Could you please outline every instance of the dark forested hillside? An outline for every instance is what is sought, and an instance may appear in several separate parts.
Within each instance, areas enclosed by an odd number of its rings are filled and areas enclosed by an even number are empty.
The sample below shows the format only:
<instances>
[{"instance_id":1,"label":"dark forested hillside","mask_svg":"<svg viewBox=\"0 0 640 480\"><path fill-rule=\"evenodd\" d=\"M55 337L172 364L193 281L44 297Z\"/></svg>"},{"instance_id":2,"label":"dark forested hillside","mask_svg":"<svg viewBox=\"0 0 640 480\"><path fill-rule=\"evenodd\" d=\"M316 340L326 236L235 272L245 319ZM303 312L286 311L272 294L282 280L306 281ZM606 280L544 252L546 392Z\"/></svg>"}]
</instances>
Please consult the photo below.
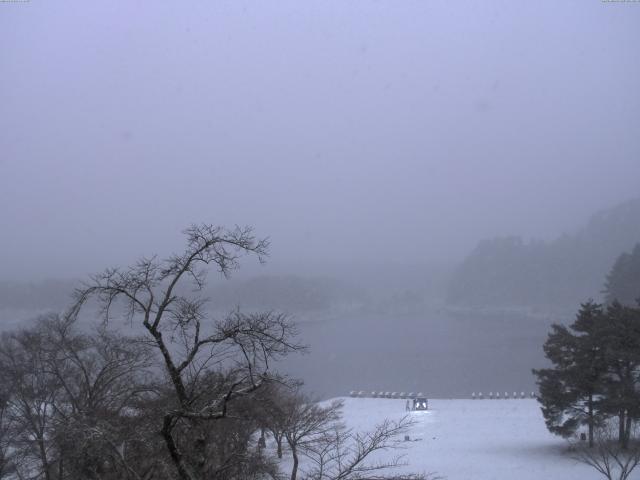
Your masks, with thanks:
<instances>
[{"instance_id":1,"label":"dark forested hillside","mask_svg":"<svg viewBox=\"0 0 640 480\"><path fill-rule=\"evenodd\" d=\"M607 276L604 293L606 303L609 304L616 302L629 306L634 306L640 302L640 243L637 243L630 253L624 252L617 258L611 270Z\"/></svg>"},{"instance_id":2,"label":"dark forested hillside","mask_svg":"<svg viewBox=\"0 0 640 480\"><path fill-rule=\"evenodd\" d=\"M585 227L572 235L565 235L551 242L532 241L527 243L519 237L504 237L481 241L458 268L451 279L447 293L447 301L452 305L497 306L560 306L573 305L589 298L599 298L607 275L617 257L623 252L631 250L640 239L640 197L593 215Z\"/></svg>"}]
</instances>

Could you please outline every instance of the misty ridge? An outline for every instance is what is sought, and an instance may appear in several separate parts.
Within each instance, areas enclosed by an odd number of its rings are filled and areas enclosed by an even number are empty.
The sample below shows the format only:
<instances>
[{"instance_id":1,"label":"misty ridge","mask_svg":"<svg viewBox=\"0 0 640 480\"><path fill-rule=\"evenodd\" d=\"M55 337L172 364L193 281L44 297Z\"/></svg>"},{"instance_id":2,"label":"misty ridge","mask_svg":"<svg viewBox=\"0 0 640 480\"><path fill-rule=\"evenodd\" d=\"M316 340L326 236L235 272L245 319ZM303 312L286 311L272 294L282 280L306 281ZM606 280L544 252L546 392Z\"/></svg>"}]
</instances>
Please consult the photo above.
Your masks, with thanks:
<instances>
[{"instance_id":1,"label":"misty ridge","mask_svg":"<svg viewBox=\"0 0 640 480\"><path fill-rule=\"evenodd\" d=\"M454 305L503 307L507 306L540 307L549 309L573 306L590 298L597 300L602 299L604 280L617 258L624 252L631 251L640 238L640 197L598 212L589 219L588 223L577 231L547 242L532 240L528 242L517 236L495 238L481 241L469 256L456 268L447 290L447 302Z\"/></svg>"},{"instance_id":2,"label":"misty ridge","mask_svg":"<svg viewBox=\"0 0 640 480\"><path fill-rule=\"evenodd\" d=\"M579 230L549 241L535 240L526 241L517 236L497 237L483 240L458 264L416 263L409 265L377 264L349 266L345 271L323 271L318 273L238 274L227 279L212 277L204 293L212 310L222 314L237 308L253 310L281 310L296 315L300 321L332 317L347 313L353 315L388 314L428 314L435 308L470 309L477 313L479 309L521 308L530 311L564 312L589 298L601 300L605 278L619 254L631 250L640 239L640 197L597 212ZM22 283L0 280L0 304L4 310L20 310L24 312L63 310L79 280L49 279L41 282Z\"/></svg>"}]
</instances>

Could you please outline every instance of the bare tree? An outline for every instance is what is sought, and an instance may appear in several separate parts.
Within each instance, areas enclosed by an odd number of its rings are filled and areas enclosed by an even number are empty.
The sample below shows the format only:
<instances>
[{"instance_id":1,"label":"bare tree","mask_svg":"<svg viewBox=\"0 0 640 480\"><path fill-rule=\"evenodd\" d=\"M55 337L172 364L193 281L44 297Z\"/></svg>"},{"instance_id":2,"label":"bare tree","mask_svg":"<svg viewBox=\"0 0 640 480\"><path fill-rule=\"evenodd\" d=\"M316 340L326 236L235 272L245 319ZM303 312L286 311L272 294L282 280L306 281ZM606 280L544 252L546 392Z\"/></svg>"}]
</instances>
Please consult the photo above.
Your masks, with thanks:
<instances>
[{"instance_id":1,"label":"bare tree","mask_svg":"<svg viewBox=\"0 0 640 480\"><path fill-rule=\"evenodd\" d=\"M285 392L281 399L281 410L276 418L282 419L283 423L280 427L290 449L293 461L290 480L296 480L300 461L300 455L311 448L317 442L338 426L341 414L340 412L343 405L342 401L333 401L327 406L321 406L299 392Z\"/></svg>"},{"instance_id":2,"label":"bare tree","mask_svg":"<svg viewBox=\"0 0 640 480\"><path fill-rule=\"evenodd\" d=\"M581 443L572 443L573 457L578 461L590 466L608 480L627 480L640 462L640 443L637 439L637 436L633 436L626 446L621 445L617 438L611 425L606 425L597 429L595 433L595 440L594 445L590 447Z\"/></svg>"},{"instance_id":3,"label":"bare tree","mask_svg":"<svg viewBox=\"0 0 640 480\"><path fill-rule=\"evenodd\" d=\"M11 438L13 427L13 421L9 407L12 394L10 390L10 386L4 382L0 375L0 479L6 478L12 473L15 468L14 461L15 457L11 445Z\"/></svg>"},{"instance_id":4,"label":"bare tree","mask_svg":"<svg viewBox=\"0 0 640 480\"><path fill-rule=\"evenodd\" d=\"M0 343L0 374L2 378L2 384L8 394L5 400L4 413L11 424L10 434L11 440L10 449L20 451L19 462L14 463L18 475L22 477L52 479L55 454L49 441L53 434L54 420L57 403L63 391L59 382L48 370L44 344L48 341L41 331L34 330L22 330L24 331L3 334Z\"/></svg>"},{"instance_id":5,"label":"bare tree","mask_svg":"<svg viewBox=\"0 0 640 480\"><path fill-rule=\"evenodd\" d=\"M375 461L376 452L402 449L403 445L398 438L404 433L415 423L406 415L398 421L385 420L369 432L355 432L338 424L330 431L326 432L314 442L310 443L305 450L305 456L311 461L312 466L307 472L305 478L311 480L346 480L369 479L409 479L420 480L441 478L430 474L398 474L396 468L408 465L401 455L396 455L389 460L381 461Z\"/></svg>"},{"instance_id":6,"label":"bare tree","mask_svg":"<svg viewBox=\"0 0 640 480\"><path fill-rule=\"evenodd\" d=\"M275 419L285 438L292 454L292 467L290 480L296 480L299 476L305 480L345 480L395 478L393 479L417 480L436 479L432 475L411 473L400 475L393 469L407 465L399 454L386 461L376 461L376 452L401 449L403 444L398 437L415 424L407 415L398 421L385 420L369 432L357 432L351 429L347 429L341 420L343 401L334 401L324 405L316 403L296 390L280 389L278 398L280 411L270 415L270 419ZM307 461L303 462L303 456Z\"/></svg>"},{"instance_id":7,"label":"bare tree","mask_svg":"<svg viewBox=\"0 0 640 480\"><path fill-rule=\"evenodd\" d=\"M109 475L125 479L140 479L153 461L147 456L136 459L131 448L125 450L126 444L136 439L138 433L130 427L135 424L140 411L137 407L141 401L156 395L154 377L150 369L152 358L150 349L139 341L101 328L91 334L79 332L72 319L63 319L53 315L40 320L37 328L47 336L45 347L47 369L61 387L62 393L55 407L54 432L51 439L56 445L58 457L58 477L108 478Z\"/></svg>"},{"instance_id":8,"label":"bare tree","mask_svg":"<svg viewBox=\"0 0 640 480\"><path fill-rule=\"evenodd\" d=\"M203 425L228 417L230 404L238 398L249 396L269 379L269 368L272 360L303 347L293 342L297 331L285 315L271 312L245 315L237 310L221 320L211 318L206 308L206 299L200 295L205 284L208 270L211 266L226 277L237 268L241 257L250 254L262 261L267 253L268 241L256 239L250 228L225 229L209 225L196 225L186 230L187 244L184 253L160 261L157 257L145 258L127 269L109 269L95 276L75 293L75 304L68 314L75 317L90 298L98 301L104 321L108 323L118 302L125 307L124 318L130 322L139 322L162 359L162 365L172 387L173 401L163 414L161 433L173 463L181 480L199 480L215 474L207 461L209 444L207 430ZM211 382L211 371L216 372L216 382Z\"/></svg>"},{"instance_id":9,"label":"bare tree","mask_svg":"<svg viewBox=\"0 0 640 480\"><path fill-rule=\"evenodd\" d=\"M124 442L135 437L131 424L137 422L138 410L134 411L136 402L152 390L147 381L150 355L148 349L134 340L101 330L92 335L78 331L73 322L52 314L40 318L32 328L5 334L0 345L0 374L3 393L1 425L6 429L0 439L2 451L12 455L10 466L19 478L40 478L61 480L66 478L137 479L144 477L136 472L157 459L146 457L132 468L130 459L125 461ZM147 437L144 445L152 443Z\"/></svg>"},{"instance_id":10,"label":"bare tree","mask_svg":"<svg viewBox=\"0 0 640 480\"><path fill-rule=\"evenodd\" d=\"M260 393L259 403L260 417L260 426L262 430L268 432L273 438L276 444L276 452L277 458L282 459L283 455L283 443L286 442L285 435L289 421L291 411L295 406L295 402L292 401L292 397L302 385L301 382L283 378L279 381L273 382Z\"/></svg>"}]
</instances>

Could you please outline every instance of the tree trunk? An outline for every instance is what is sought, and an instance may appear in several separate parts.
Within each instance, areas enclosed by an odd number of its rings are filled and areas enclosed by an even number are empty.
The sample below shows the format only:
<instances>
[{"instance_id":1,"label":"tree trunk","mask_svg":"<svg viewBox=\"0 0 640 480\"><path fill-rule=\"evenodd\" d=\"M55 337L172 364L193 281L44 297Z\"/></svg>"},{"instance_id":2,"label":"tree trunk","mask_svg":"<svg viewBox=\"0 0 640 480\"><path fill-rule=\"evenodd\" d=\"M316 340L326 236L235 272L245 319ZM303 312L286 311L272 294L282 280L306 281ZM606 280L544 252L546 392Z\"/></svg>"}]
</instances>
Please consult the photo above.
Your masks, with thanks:
<instances>
[{"instance_id":1,"label":"tree trunk","mask_svg":"<svg viewBox=\"0 0 640 480\"><path fill-rule=\"evenodd\" d=\"M192 461L193 469L193 476L196 478L204 478L205 467L206 463L206 440L202 434L193 442L193 453L194 461ZM196 429L195 422L192 422L193 426L192 428Z\"/></svg>"},{"instance_id":2,"label":"tree trunk","mask_svg":"<svg viewBox=\"0 0 640 480\"><path fill-rule=\"evenodd\" d=\"M283 452L282 451L282 436L276 436L275 438L277 446L277 457L280 459L282 459Z\"/></svg>"},{"instance_id":3,"label":"tree trunk","mask_svg":"<svg viewBox=\"0 0 640 480\"><path fill-rule=\"evenodd\" d=\"M625 436L623 448L627 449L630 440L632 423L632 419L630 414L627 410L626 415Z\"/></svg>"},{"instance_id":4,"label":"tree trunk","mask_svg":"<svg viewBox=\"0 0 640 480\"><path fill-rule=\"evenodd\" d=\"M297 472L299 461L297 453L297 450L295 446L292 446L291 448L293 459L293 463L291 475L290 480L296 480Z\"/></svg>"},{"instance_id":5,"label":"tree trunk","mask_svg":"<svg viewBox=\"0 0 640 480\"><path fill-rule=\"evenodd\" d=\"M593 397L590 393L588 400L588 442L589 448L592 448L594 444L594 425L593 402Z\"/></svg>"},{"instance_id":6,"label":"tree trunk","mask_svg":"<svg viewBox=\"0 0 640 480\"><path fill-rule=\"evenodd\" d=\"M161 433L165 441L165 444L168 450L172 460L177 470L178 475L181 480L196 480L191 473L188 467L185 463L183 457L176 444L171 431L173 418L169 414L164 417L163 427Z\"/></svg>"},{"instance_id":7,"label":"tree trunk","mask_svg":"<svg viewBox=\"0 0 640 480\"><path fill-rule=\"evenodd\" d=\"M625 411L624 409L620 409L619 414L619 430L618 441L620 445L621 445L623 449L626 448L626 444L625 439L626 436L625 431Z\"/></svg>"},{"instance_id":8,"label":"tree trunk","mask_svg":"<svg viewBox=\"0 0 640 480\"><path fill-rule=\"evenodd\" d=\"M47 457L46 448L45 443L42 437L38 439L38 446L39 446L42 468L45 480L51 480L51 474L49 464Z\"/></svg>"}]
</instances>

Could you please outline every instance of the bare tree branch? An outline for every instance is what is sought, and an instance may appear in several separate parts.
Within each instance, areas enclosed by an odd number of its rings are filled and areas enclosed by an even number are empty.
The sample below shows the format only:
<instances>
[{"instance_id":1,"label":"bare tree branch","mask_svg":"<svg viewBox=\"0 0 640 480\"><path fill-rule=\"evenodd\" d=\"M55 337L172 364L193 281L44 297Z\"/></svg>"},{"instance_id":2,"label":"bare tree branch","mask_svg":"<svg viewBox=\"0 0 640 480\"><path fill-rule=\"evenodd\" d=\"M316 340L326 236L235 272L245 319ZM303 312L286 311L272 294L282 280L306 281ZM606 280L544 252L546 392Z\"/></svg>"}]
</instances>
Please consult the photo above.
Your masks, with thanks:
<instances>
[{"instance_id":1,"label":"bare tree branch","mask_svg":"<svg viewBox=\"0 0 640 480\"><path fill-rule=\"evenodd\" d=\"M297 331L287 316L273 312L245 314L235 310L222 320L211 318L206 308L207 300L196 295L204 288L208 268L212 267L227 278L239 265L240 257L253 254L261 263L267 255L268 239L256 239L250 227L227 229L210 225L192 225L186 231L186 250L160 261L157 257L144 258L126 270L107 269L75 292L75 302L67 316L74 319L90 299L97 300L103 321L109 323L115 306L124 307L124 319L130 322L139 321L162 358L163 367L173 387L174 404L164 412L161 433L181 480L201 480L207 467L201 453L185 452L182 443L196 442L193 451L202 451L202 442L206 443L206 435L186 441L177 437L184 423L195 429L203 422L229 418L229 404L257 391L270 377L270 363L291 352L303 350L303 346L295 342ZM224 374L212 383L212 365L225 366L219 372Z\"/></svg>"}]
</instances>

